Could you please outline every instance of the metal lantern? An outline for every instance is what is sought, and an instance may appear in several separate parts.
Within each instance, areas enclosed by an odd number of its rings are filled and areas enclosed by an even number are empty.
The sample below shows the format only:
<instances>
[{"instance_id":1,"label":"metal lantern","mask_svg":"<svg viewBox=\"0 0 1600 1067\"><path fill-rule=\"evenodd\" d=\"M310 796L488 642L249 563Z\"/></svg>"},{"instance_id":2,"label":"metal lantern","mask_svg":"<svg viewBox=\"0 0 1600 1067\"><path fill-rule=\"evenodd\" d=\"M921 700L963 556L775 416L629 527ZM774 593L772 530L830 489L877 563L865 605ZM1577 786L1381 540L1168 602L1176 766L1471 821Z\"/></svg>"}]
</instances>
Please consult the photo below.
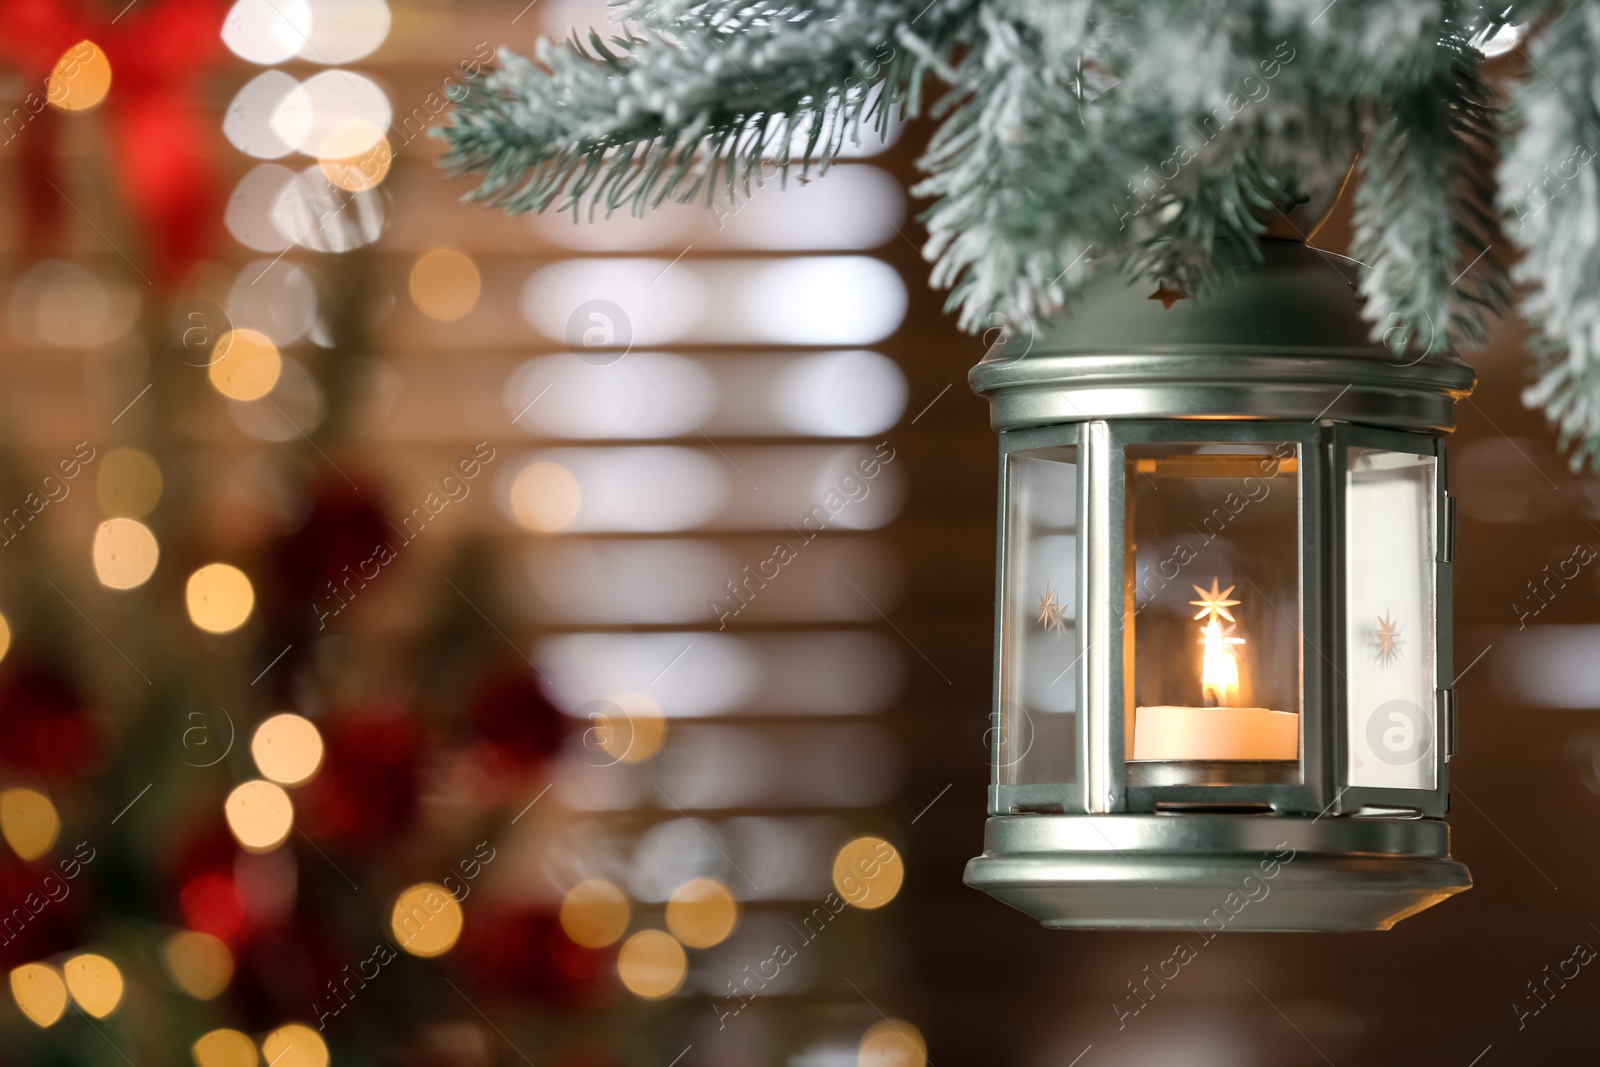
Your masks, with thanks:
<instances>
[{"instance_id":1,"label":"metal lantern","mask_svg":"<svg viewBox=\"0 0 1600 1067\"><path fill-rule=\"evenodd\" d=\"M1470 886L1468 870L1449 856L1448 771L1455 735L1449 620L1454 511L1445 490L1445 434L1475 375L1450 353L1400 357L1369 341L1348 273L1357 268L1293 241L1267 239L1226 290L1198 298L1102 276L1059 331L1013 357L1017 337L971 371L973 389L988 399L1002 449L993 771L984 853L968 864L965 881L1053 927L1290 930L1383 929Z\"/></svg>"}]
</instances>

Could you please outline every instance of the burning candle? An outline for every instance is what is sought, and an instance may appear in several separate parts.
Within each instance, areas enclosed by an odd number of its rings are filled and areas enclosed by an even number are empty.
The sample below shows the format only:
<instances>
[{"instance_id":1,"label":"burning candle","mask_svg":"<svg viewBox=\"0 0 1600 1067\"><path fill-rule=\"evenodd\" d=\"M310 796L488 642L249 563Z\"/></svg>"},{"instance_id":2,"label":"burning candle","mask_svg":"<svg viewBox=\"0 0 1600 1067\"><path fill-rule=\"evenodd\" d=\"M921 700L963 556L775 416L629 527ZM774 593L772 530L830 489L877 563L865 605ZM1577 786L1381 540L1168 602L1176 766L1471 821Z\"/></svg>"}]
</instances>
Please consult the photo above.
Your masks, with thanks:
<instances>
[{"instance_id":1,"label":"burning candle","mask_svg":"<svg viewBox=\"0 0 1600 1067\"><path fill-rule=\"evenodd\" d=\"M1209 591L1195 585L1199 600L1189 602L1201 609L1193 617L1200 622L1202 651L1200 679L1204 708L1166 705L1136 707L1131 761L1183 760L1296 760L1299 752L1299 714L1263 708L1230 706L1240 693L1240 656L1246 639L1223 629L1222 620L1237 623L1230 610L1241 602L1230 598L1235 587L1221 590L1215 578Z\"/></svg>"}]
</instances>

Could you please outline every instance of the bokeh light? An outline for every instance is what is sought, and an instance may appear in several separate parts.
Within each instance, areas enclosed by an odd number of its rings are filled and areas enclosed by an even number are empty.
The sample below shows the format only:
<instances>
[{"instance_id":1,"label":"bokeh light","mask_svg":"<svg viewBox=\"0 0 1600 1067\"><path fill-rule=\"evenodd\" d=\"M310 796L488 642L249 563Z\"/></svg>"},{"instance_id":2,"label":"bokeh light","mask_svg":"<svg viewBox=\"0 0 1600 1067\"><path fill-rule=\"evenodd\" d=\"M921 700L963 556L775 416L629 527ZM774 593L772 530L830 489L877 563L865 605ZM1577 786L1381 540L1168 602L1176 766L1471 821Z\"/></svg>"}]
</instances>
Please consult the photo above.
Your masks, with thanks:
<instances>
[{"instance_id":1,"label":"bokeh light","mask_svg":"<svg viewBox=\"0 0 1600 1067\"><path fill-rule=\"evenodd\" d=\"M9 650L12 640L12 634L10 624L3 614L0 614L0 660L3 660Z\"/></svg>"},{"instance_id":2,"label":"bokeh light","mask_svg":"<svg viewBox=\"0 0 1600 1067\"><path fill-rule=\"evenodd\" d=\"M65 111L79 111L93 108L102 102L108 94L112 80L112 68L103 50L86 38L69 48L56 63L47 81L46 96L52 105Z\"/></svg>"},{"instance_id":3,"label":"bokeh light","mask_svg":"<svg viewBox=\"0 0 1600 1067\"><path fill-rule=\"evenodd\" d=\"M113 282L80 264L54 259L39 259L15 281L5 307L10 314L10 332L17 338L41 341L71 350L111 343L132 330L144 303L138 291L122 282Z\"/></svg>"},{"instance_id":4,"label":"bokeh light","mask_svg":"<svg viewBox=\"0 0 1600 1067\"><path fill-rule=\"evenodd\" d=\"M252 852L266 852L275 849L285 840L293 826L293 804L287 793L275 783L259 780L250 780L236 787L225 801L224 810L228 826L241 847Z\"/></svg>"},{"instance_id":5,"label":"bokeh light","mask_svg":"<svg viewBox=\"0 0 1600 1067\"><path fill-rule=\"evenodd\" d=\"M863 1036L858 1049L857 1067L926 1067L926 1043L920 1031L913 1024L901 1019L884 1019L872 1025Z\"/></svg>"},{"instance_id":6,"label":"bokeh light","mask_svg":"<svg viewBox=\"0 0 1600 1067\"><path fill-rule=\"evenodd\" d=\"M164 482L160 467L150 455L138 449L125 447L108 450L101 458L96 478L96 494L102 512L108 516L140 519L152 511L161 498Z\"/></svg>"},{"instance_id":7,"label":"bokeh light","mask_svg":"<svg viewBox=\"0 0 1600 1067\"><path fill-rule=\"evenodd\" d=\"M572 941L588 948L601 948L615 943L625 931L630 917L630 908L626 897L617 886L603 879L589 879L575 885L564 896L560 909L560 922L563 930Z\"/></svg>"},{"instance_id":8,"label":"bokeh light","mask_svg":"<svg viewBox=\"0 0 1600 1067\"><path fill-rule=\"evenodd\" d=\"M276 1067L329 1067L329 1054L326 1044L317 1032L309 1027L298 1023L291 1023L275 1029L264 1038L261 1045L261 1052L267 1063Z\"/></svg>"},{"instance_id":9,"label":"bokeh light","mask_svg":"<svg viewBox=\"0 0 1600 1067\"><path fill-rule=\"evenodd\" d=\"M315 432L328 412L328 399L312 373L298 360L286 357L282 361L282 373L267 404L229 403L228 413L233 422L245 433L260 440L282 443L299 439Z\"/></svg>"},{"instance_id":10,"label":"bokeh light","mask_svg":"<svg viewBox=\"0 0 1600 1067\"><path fill-rule=\"evenodd\" d=\"M169 975L182 990L196 999L209 1000L221 993L230 981L233 973L233 958L225 942L214 935L198 931L186 930L173 935L162 945L162 958Z\"/></svg>"},{"instance_id":11,"label":"bokeh light","mask_svg":"<svg viewBox=\"0 0 1600 1067\"><path fill-rule=\"evenodd\" d=\"M737 269L739 274L718 278L708 272L708 280L717 285L735 315L707 315L695 333L695 340L766 341L790 345L854 345L875 343L890 335L902 324L908 303L905 282L891 264L869 256L789 256L750 262L725 261L724 270Z\"/></svg>"},{"instance_id":12,"label":"bokeh light","mask_svg":"<svg viewBox=\"0 0 1600 1067\"><path fill-rule=\"evenodd\" d=\"M217 340L208 369L209 379L218 392L231 399L243 401L259 400L271 392L281 373L282 362L277 348L265 334L253 329L241 328L227 331Z\"/></svg>"},{"instance_id":13,"label":"bokeh light","mask_svg":"<svg viewBox=\"0 0 1600 1067\"><path fill-rule=\"evenodd\" d=\"M113 1012L121 1001L124 989L124 981L120 970L109 958L93 953L82 953L69 958L63 967L66 986L73 999L84 1012L95 1018L104 1018Z\"/></svg>"},{"instance_id":14,"label":"bokeh light","mask_svg":"<svg viewBox=\"0 0 1600 1067\"><path fill-rule=\"evenodd\" d=\"M225 136L240 151L260 159L279 158L290 153L302 134L297 131L280 132L277 128L278 107L299 83L297 79L279 70L267 70L258 75L239 89L224 114L222 130Z\"/></svg>"},{"instance_id":15,"label":"bokeh light","mask_svg":"<svg viewBox=\"0 0 1600 1067\"><path fill-rule=\"evenodd\" d=\"M880 353L864 350L847 350L807 354L790 360L770 385L769 402L785 426L809 435L840 437L864 437L880 433L894 425L904 413L908 393L904 373L895 362Z\"/></svg>"},{"instance_id":16,"label":"bokeh light","mask_svg":"<svg viewBox=\"0 0 1600 1067\"><path fill-rule=\"evenodd\" d=\"M605 753L618 761L626 763L644 763L657 754L666 740L667 723L658 705L648 697L635 693L618 694L610 703L623 714L615 715L607 711L597 711L591 717L593 724L593 739Z\"/></svg>"},{"instance_id":17,"label":"bokeh light","mask_svg":"<svg viewBox=\"0 0 1600 1067\"><path fill-rule=\"evenodd\" d=\"M153 574L159 559L159 547L153 533L143 523L131 518L112 518L100 523L93 540L92 559L97 579L108 588L123 590L135 588L145 583Z\"/></svg>"},{"instance_id":18,"label":"bokeh light","mask_svg":"<svg viewBox=\"0 0 1600 1067\"><path fill-rule=\"evenodd\" d=\"M47 853L55 843L59 835L61 823L55 806L44 794L29 788L13 788L0 793L0 832L18 856L25 860L32 860Z\"/></svg>"},{"instance_id":19,"label":"bokeh light","mask_svg":"<svg viewBox=\"0 0 1600 1067\"><path fill-rule=\"evenodd\" d=\"M728 505L736 495L730 481L745 485L731 464L739 464L738 452L719 455L716 450L672 445L634 447L567 448L537 453L517 468L524 481L513 483L510 502L513 516L532 529L572 532L658 532L690 530L724 517L751 524L750 529L780 528L819 498L800 481L800 469L841 456L842 450L795 452L784 464L786 489L749 494L731 514ZM542 403L564 403L569 396L553 394ZM878 498L873 495L864 498L863 509ZM680 422L684 433L693 430L687 422Z\"/></svg>"},{"instance_id":20,"label":"bokeh light","mask_svg":"<svg viewBox=\"0 0 1600 1067\"><path fill-rule=\"evenodd\" d=\"M451 321L462 317L471 311L476 304L481 290L481 277L474 260L464 252L450 248L437 248L423 254L414 262L409 279L409 290L412 300L424 315L439 321Z\"/></svg>"},{"instance_id":21,"label":"bokeh light","mask_svg":"<svg viewBox=\"0 0 1600 1067\"><path fill-rule=\"evenodd\" d=\"M707 948L722 942L731 934L738 920L739 908L730 891L718 881L708 878L694 878L675 889L666 905L666 922L673 936L689 948Z\"/></svg>"},{"instance_id":22,"label":"bokeh light","mask_svg":"<svg viewBox=\"0 0 1600 1067\"><path fill-rule=\"evenodd\" d=\"M629 346L655 346L683 342L705 316L711 299L699 270L690 262L673 266L671 258L606 256L550 262L529 275L520 295L520 309L526 322L543 336L562 345L583 344L592 349L615 348L619 353ZM580 323L574 331L575 312ZM750 265L739 264L747 274Z\"/></svg>"},{"instance_id":23,"label":"bokeh light","mask_svg":"<svg viewBox=\"0 0 1600 1067\"><path fill-rule=\"evenodd\" d=\"M298 341L314 329L321 336L325 327L318 324L319 297L316 280L304 266L290 262L261 257L242 265L231 286L226 301L226 313L232 322L248 324L281 348ZM279 382L274 391L279 393L286 384L287 368L294 360L285 358ZM273 403L281 405L280 397L274 396Z\"/></svg>"},{"instance_id":24,"label":"bokeh light","mask_svg":"<svg viewBox=\"0 0 1600 1067\"><path fill-rule=\"evenodd\" d=\"M643 930L629 937L620 950L617 963L619 978L629 991L644 999L660 999L670 996L681 987L687 973L687 957L680 943L666 932L658 930Z\"/></svg>"},{"instance_id":25,"label":"bokeh light","mask_svg":"<svg viewBox=\"0 0 1600 1067\"><path fill-rule=\"evenodd\" d=\"M222 562L203 566L190 575L186 589L186 605L191 620L197 627L212 633L226 633L238 628L249 618L254 606L254 590L247 576L237 568Z\"/></svg>"},{"instance_id":26,"label":"bokeh light","mask_svg":"<svg viewBox=\"0 0 1600 1067\"><path fill-rule=\"evenodd\" d=\"M882 838L868 835L853 839L840 848L835 858L832 874L834 887L844 900L857 907L870 910L886 905L896 897L904 881L904 866L898 850Z\"/></svg>"},{"instance_id":27,"label":"bokeh light","mask_svg":"<svg viewBox=\"0 0 1600 1067\"><path fill-rule=\"evenodd\" d=\"M256 1067L259 1061L255 1046L246 1035L236 1030L223 1028L209 1031L194 1042L191 1048L191 1053L197 1067Z\"/></svg>"},{"instance_id":28,"label":"bokeh light","mask_svg":"<svg viewBox=\"0 0 1600 1067\"><path fill-rule=\"evenodd\" d=\"M40 1027L50 1027L61 1017L67 1005L67 992L62 976L54 967L40 963L28 963L10 971L10 985L13 997L19 1008L28 1019Z\"/></svg>"},{"instance_id":29,"label":"bokeh light","mask_svg":"<svg viewBox=\"0 0 1600 1067\"><path fill-rule=\"evenodd\" d=\"M138 319L143 303L137 290L120 281L111 281L81 264L54 259L40 259L27 268L11 287L7 304L10 330L17 338L32 339L60 347L79 348L110 343L127 334Z\"/></svg>"},{"instance_id":30,"label":"bokeh light","mask_svg":"<svg viewBox=\"0 0 1600 1067\"><path fill-rule=\"evenodd\" d=\"M224 224L231 235L243 245L260 252L274 254L282 252L292 244L280 229L274 217L277 201L296 176L296 172L276 163L262 163L251 169L235 184L224 211Z\"/></svg>"},{"instance_id":31,"label":"bokeh light","mask_svg":"<svg viewBox=\"0 0 1600 1067\"><path fill-rule=\"evenodd\" d=\"M364 149L348 155L334 156L325 153L319 156L319 165L324 175L332 185L350 192L361 192L376 187L388 176L393 159L393 149L388 140L380 132L376 142ZM330 136L331 149L335 150L350 138L337 127Z\"/></svg>"},{"instance_id":32,"label":"bokeh light","mask_svg":"<svg viewBox=\"0 0 1600 1067\"><path fill-rule=\"evenodd\" d=\"M307 156L345 159L365 152L381 140L392 119L392 108L387 95L372 79L353 71L329 70L311 76L287 93L275 112L273 122L280 134L292 129L300 135L294 147Z\"/></svg>"},{"instance_id":33,"label":"bokeh light","mask_svg":"<svg viewBox=\"0 0 1600 1067\"><path fill-rule=\"evenodd\" d=\"M510 494L513 514L526 528L538 532L556 532L571 524L578 513L583 498L577 479L566 467L553 462L541 461L530 464L519 472L513 482Z\"/></svg>"},{"instance_id":34,"label":"bokeh light","mask_svg":"<svg viewBox=\"0 0 1600 1067\"><path fill-rule=\"evenodd\" d=\"M319 164L312 164L286 182L273 200L269 212L270 223L284 239L316 252L342 253L375 241L383 230L387 202L376 189L353 193L334 185ZM370 145L356 151L365 152Z\"/></svg>"},{"instance_id":35,"label":"bokeh light","mask_svg":"<svg viewBox=\"0 0 1600 1067\"><path fill-rule=\"evenodd\" d=\"M293 57L305 43L313 28L313 16L310 0L238 0L225 18L221 30L222 40L230 50L246 61L265 66L280 63Z\"/></svg>"},{"instance_id":36,"label":"bokeh light","mask_svg":"<svg viewBox=\"0 0 1600 1067\"><path fill-rule=\"evenodd\" d=\"M390 921L391 932L396 942L404 951L419 957L431 957L441 955L451 949L460 937L464 920L462 908L452 893L443 886L435 883L419 883L402 892L393 906Z\"/></svg>"},{"instance_id":37,"label":"bokeh light","mask_svg":"<svg viewBox=\"0 0 1600 1067\"><path fill-rule=\"evenodd\" d=\"M509 377L502 396L507 415L515 418L517 427L542 436L585 439L644 439L679 436L687 421L713 435L723 428L721 414L728 410L744 412L750 409L749 391L738 390L739 403L718 407L723 388L712 368L733 370L734 364L721 364L671 353L631 351L614 362L590 362L566 352L537 356L521 364ZM736 373L740 375L774 357L740 355ZM760 419L750 430L772 432L772 418L763 410ZM533 402L548 390L560 403Z\"/></svg>"},{"instance_id":38,"label":"bokeh light","mask_svg":"<svg viewBox=\"0 0 1600 1067\"><path fill-rule=\"evenodd\" d=\"M335 120L325 130L314 144L308 143L305 147L307 153L320 159L336 161L360 158L385 144L386 138L382 128L361 117L348 117Z\"/></svg>"},{"instance_id":39,"label":"bokeh light","mask_svg":"<svg viewBox=\"0 0 1600 1067\"><path fill-rule=\"evenodd\" d=\"M324 752L324 744L317 727L307 719L297 714L285 712L270 716L257 727L251 742L251 753L257 767L265 778L284 786L300 785L310 780L320 768Z\"/></svg>"},{"instance_id":40,"label":"bokeh light","mask_svg":"<svg viewBox=\"0 0 1600 1067\"><path fill-rule=\"evenodd\" d=\"M388 35L391 23L390 10L385 0L312 0L313 18L309 32L298 51L299 58L315 63L331 65L344 64L366 57L380 46Z\"/></svg>"}]
</instances>

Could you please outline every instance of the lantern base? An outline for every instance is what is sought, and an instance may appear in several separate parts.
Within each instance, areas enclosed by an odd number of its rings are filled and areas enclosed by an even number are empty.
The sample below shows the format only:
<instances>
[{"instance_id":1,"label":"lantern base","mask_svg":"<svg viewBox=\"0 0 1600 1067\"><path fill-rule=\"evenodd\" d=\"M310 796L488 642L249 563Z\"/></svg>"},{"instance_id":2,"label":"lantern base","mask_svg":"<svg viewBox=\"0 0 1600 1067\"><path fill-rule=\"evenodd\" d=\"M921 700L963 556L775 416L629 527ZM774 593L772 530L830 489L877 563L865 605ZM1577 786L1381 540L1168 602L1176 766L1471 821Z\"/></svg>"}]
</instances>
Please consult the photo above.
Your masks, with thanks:
<instances>
[{"instance_id":1,"label":"lantern base","mask_svg":"<svg viewBox=\"0 0 1600 1067\"><path fill-rule=\"evenodd\" d=\"M1448 856L1448 828L1443 820L1194 813L1105 815L1020 815L992 817L986 827L985 852L968 863L964 881L1054 928L1185 930L1207 938L1224 931L1333 931L1382 930L1472 886L1468 869Z\"/></svg>"}]
</instances>

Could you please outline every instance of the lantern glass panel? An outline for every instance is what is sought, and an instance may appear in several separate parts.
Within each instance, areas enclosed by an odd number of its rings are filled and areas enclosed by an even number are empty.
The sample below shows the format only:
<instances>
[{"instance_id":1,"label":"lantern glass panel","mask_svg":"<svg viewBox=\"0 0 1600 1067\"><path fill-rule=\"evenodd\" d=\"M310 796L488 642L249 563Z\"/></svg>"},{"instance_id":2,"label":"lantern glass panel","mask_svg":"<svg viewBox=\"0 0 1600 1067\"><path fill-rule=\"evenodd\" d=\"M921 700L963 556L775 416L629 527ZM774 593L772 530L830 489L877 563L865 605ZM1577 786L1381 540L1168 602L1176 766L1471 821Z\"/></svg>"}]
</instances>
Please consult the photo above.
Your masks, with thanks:
<instances>
[{"instance_id":1,"label":"lantern glass panel","mask_svg":"<svg viewBox=\"0 0 1600 1067\"><path fill-rule=\"evenodd\" d=\"M1296 442L1234 442L1230 443L1129 445L1126 457L1124 668L1127 686L1125 742L1129 785L1196 785L1299 782L1302 728L1301 626L1302 592L1300 454Z\"/></svg>"},{"instance_id":2,"label":"lantern glass panel","mask_svg":"<svg viewBox=\"0 0 1600 1067\"><path fill-rule=\"evenodd\" d=\"M1001 605L1000 706L995 751L997 785L1070 783L1076 781L1078 629L1077 624L1077 448L1057 447L1010 454L1007 464L1007 537Z\"/></svg>"},{"instance_id":3,"label":"lantern glass panel","mask_svg":"<svg viewBox=\"0 0 1600 1067\"><path fill-rule=\"evenodd\" d=\"M1435 723L1436 645L1434 550L1436 461L1433 456L1351 446L1347 452L1345 522L1347 724L1349 785L1431 790L1436 787Z\"/></svg>"}]
</instances>

